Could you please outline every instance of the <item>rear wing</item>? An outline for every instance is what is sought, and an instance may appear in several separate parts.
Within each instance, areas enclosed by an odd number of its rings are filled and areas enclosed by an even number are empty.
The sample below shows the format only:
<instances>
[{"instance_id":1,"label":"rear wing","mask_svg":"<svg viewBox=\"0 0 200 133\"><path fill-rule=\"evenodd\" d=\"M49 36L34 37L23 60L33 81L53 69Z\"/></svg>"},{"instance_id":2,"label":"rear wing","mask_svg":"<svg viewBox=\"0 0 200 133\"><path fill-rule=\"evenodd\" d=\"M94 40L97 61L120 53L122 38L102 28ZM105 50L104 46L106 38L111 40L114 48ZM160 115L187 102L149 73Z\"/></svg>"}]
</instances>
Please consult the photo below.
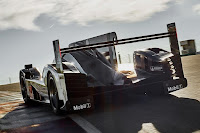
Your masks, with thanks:
<instances>
[{"instance_id":1,"label":"rear wing","mask_svg":"<svg viewBox=\"0 0 200 133\"><path fill-rule=\"evenodd\" d=\"M117 40L117 37L114 37L106 40L109 40L107 41L102 42L102 40L98 41L101 37L100 36L84 40L82 42L85 41L85 45L75 45L75 43L70 44L70 47L68 48L63 48L59 50L60 54L63 54L77 51L93 49L107 47L113 47L117 45L120 45L129 43L133 43L138 42L151 40L164 38L169 37L170 45L171 49L171 53L174 55L172 59L172 62L173 60L177 75L180 78L184 78L183 70L182 67L182 63L181 61L179 48L177 35L175 23L171 23L167 25L168 32L162 33L136 37L128 38ZM59 49L59 42L56 39L58 46L57 46L58 48L56 49ZM116 54L115 51L114 49L114 54ZM55 41L52 42L55 44ZM103 36L107 35L105 34L106 35L101 35ZM54 54L57 55L59 54ZM91 43L90 41L91 39ZM82 41L78 41L80 42ZM56 62L57 64L57 61Z\"/></svg>"}]
</instances>

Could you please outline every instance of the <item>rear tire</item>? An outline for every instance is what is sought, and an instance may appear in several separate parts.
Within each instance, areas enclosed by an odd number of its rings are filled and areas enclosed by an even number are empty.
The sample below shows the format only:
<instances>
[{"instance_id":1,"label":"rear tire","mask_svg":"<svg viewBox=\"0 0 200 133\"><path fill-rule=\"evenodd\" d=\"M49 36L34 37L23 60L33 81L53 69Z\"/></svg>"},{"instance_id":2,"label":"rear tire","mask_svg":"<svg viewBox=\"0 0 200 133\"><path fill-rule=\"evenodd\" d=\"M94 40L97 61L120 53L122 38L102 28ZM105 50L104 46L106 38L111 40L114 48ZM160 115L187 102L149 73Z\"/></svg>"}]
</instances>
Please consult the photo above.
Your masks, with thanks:
<instances>
[{"instance_id":1,"label":"rear tire","mask_svg":"<svg viewBox=\"0 0 200 133\"><path fill-rule=\"evenodd\" d=\"M21 72L20 73L20 84L22 96L25 103L26 104L30 104L30 100L31 101L29 96L28 95L26 85L25 79L25 75Z\"/></svg>"},{"instance_id":2,"label":"rear tire","mask_svg":"<svg viewBox=\"0 0 200 133\"><path fill-rule=\"evenodd\" d=\"M48 77L48 92L50 103L52 109L55 114L60 114L61 112L61 108L60 110L61 105L61 101L59 100L58 93L55 81L53 75L50 73Z\"/></svg>"}]
</instances>

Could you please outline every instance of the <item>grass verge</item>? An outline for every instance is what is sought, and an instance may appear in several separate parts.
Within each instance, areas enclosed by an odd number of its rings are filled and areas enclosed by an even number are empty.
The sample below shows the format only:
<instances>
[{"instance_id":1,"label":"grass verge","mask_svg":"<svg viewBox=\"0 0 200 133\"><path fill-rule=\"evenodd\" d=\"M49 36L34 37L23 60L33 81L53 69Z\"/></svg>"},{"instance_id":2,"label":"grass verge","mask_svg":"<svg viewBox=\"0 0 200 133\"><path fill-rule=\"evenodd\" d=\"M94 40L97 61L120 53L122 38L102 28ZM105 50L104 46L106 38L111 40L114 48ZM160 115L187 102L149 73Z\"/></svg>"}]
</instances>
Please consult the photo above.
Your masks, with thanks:
<instances>
[{"instance_id":1,"label":"grass verge","mask_svg":"<svg viewBox=\"0 0 200 133\"><path fill-rule=\"evenodd\" d=\"M9 91L16 92L20 92L20 87L19 83L11 83L13 84L0 85L0 91Z\"/></svg>"}]
</instances>

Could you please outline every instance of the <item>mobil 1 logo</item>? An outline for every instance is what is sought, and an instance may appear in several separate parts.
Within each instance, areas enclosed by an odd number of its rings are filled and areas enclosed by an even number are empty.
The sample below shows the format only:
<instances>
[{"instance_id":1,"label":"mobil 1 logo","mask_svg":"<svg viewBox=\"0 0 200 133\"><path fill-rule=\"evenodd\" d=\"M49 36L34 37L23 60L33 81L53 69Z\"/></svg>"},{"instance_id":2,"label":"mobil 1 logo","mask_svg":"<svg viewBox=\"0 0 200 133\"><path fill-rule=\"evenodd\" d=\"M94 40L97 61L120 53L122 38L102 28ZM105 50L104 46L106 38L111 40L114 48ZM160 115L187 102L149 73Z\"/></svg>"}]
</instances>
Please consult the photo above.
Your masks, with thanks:
<instances>
[{"instance_id":1,"label":"mobil 1 logo","mask_svg":"<svg viewBox=\"0 0 200 133\"><path fill-rule=\"evenodd\" d=\"M181 89L183 88L183 85L181 84L177 85L167 87L168 91L169 92Z\"/></svg>"},{"instance_id":2,"label":"mobil 1 logo","mask_svg":"<svg viewBox=\"0 0 200 133\"><path fill-rule=\"evenodd\" d=\"M91 103L83 103L85 104L75 105L73 106L73 110L79 110L86 109L90 109L91 107Z\"/></svg>"}]
</instances>

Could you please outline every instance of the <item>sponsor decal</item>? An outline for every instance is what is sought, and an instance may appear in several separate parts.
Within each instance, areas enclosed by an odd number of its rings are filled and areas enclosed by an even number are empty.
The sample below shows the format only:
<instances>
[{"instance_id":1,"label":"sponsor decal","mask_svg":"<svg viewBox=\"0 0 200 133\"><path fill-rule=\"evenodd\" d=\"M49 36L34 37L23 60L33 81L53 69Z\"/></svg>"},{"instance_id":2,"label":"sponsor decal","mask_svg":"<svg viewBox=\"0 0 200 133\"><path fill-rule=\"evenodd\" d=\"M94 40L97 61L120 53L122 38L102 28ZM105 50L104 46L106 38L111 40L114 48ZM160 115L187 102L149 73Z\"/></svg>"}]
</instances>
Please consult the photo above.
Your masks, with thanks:
<instances>
[{"instance_id":1,"label":"sponsor decal","mask_svg":"<svg viewBox=\"0 0 200 133\"><path fill-rule=\"evenodd\" d=\"M87 103L79 105L74 105L73 108L75 110L79 110L91 108L91 103Z\"/></svg>"},{"instance_id":2,"label":"sponsor decal","mask_svg":"<svg viewBox=\"0 0 200 133\"><path fill-rule=\"evenodd\" d=\"M150 66L150 70L153 71L162 71L163 69L163 67L161 66Z\"/></svg>"},{"instance_id":3,"label":"sponsor decal","mask_svg":"<svg viewBox=\"0 0 200 133\"><path fill-rule=\"evenodd\" d=\"M169 93L171 91L178 90L183 88L183 85L181 84L177 85L169 87L168 88Z\"/></svg>"}]
</instances>

